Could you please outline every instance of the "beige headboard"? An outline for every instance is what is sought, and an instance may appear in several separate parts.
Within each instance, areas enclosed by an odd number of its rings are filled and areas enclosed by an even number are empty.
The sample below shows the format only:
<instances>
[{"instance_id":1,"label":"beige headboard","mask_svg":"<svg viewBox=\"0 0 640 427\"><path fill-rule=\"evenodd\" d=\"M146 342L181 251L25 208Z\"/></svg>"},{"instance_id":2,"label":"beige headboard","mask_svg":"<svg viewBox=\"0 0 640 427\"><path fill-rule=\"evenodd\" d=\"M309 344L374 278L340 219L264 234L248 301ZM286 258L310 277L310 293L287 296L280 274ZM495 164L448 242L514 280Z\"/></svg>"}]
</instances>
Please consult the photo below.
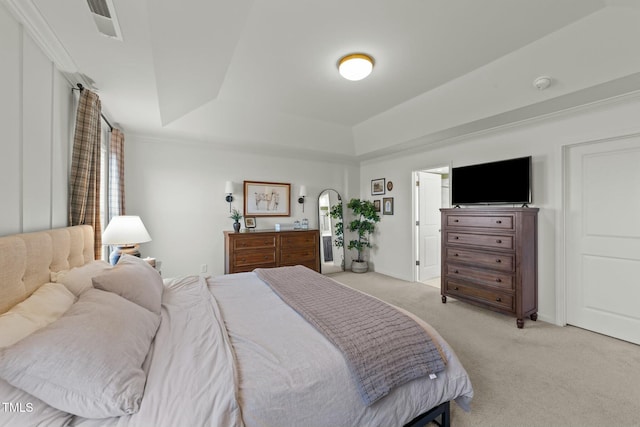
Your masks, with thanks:
<instances>
[{"instance_id":1,"label":"beige headboard","mask_svg":"<svg viewBox=\"0 0 640 427\"><path fill-rule=\"evenodd\" d=\"M41 285L50 281L50 272L64 270L83 265L94 259L94 240L92 227L87 225L76 226L0 237L0 314L5 312L16 304L27 298Z\"/></svg>"}]
</instances>

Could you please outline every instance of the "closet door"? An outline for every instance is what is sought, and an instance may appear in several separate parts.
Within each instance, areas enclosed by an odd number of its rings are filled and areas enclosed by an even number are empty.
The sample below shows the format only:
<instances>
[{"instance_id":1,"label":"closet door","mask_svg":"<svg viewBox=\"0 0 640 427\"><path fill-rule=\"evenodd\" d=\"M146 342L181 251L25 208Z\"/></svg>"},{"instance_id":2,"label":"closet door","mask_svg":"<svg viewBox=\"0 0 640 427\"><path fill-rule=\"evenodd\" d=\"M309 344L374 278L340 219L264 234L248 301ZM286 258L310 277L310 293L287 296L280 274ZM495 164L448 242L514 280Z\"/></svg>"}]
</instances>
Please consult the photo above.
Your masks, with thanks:
<instances>
[{"instance_id":1,"label":"closet door","mask_svg":"<svg viewBox=\"0 0 640 427\"><path fill-rule=\"evenodd\" d=\"M569 148L567 157L568 201L566 221L567 241L567 323L576 326L635 343L640 345L640 137L636 136L602 142L578 145Z\"/></svg>"}]
</instances>

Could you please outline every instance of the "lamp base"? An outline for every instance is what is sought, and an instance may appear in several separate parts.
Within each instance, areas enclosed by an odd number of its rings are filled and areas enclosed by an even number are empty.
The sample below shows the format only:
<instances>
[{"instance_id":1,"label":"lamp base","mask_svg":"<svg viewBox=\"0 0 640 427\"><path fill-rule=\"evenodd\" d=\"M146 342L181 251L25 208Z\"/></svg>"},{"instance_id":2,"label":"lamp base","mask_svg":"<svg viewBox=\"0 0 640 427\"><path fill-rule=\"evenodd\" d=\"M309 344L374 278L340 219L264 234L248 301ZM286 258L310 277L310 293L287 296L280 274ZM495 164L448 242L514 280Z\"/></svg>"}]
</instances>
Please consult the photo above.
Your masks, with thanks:
<instances>
[{"instance_id":1,"label":"lamp base","mask_svg":"<svg viewBox=\"0 0 640 427\"><path fill-rule=\"evenodd\" d=\"M109 257L109 261L111 265L116 265L122 255L122 254L126 254L134 256L140 257L139 246L137 245L122 245L120 246L116 246L111 253Z\"/></svg>"}]
</instances>

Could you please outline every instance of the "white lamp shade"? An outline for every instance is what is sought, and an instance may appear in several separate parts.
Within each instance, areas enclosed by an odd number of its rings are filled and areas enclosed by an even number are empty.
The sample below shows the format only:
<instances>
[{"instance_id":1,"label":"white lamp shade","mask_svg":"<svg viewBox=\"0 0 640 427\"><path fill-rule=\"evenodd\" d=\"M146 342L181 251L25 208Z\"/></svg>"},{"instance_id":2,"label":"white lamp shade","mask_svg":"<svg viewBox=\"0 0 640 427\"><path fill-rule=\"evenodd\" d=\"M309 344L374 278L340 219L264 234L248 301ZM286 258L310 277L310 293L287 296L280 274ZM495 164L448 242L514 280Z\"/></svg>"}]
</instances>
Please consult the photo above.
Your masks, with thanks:
<instances>
[{"instance_id":1,"label":"white lamp shade","mask_svg":"<svg viewBox=\"0 0 640 427\"><path fill-rule=\"evenodd\" d=\"M232 194L233 192L233 183L230 181L226 181L225 186L225 194Z\"/></svg>"},{"instance_id":2,"label":"white lamp shade","mask_svg":"<svg viewBox=\"0 0 640 427\"><path fill-rule=\"evenodd\" d=\"M342 58L339 63L339 72L341 76L348 80L355 81L361 80L367 77L372 72L373 66L373 59L367 55L361 54L351 54Z\"/></svg>"},{"instance_id":3,"label":"white lamp shade","mask_svg":"<svg viewBox=\"0 0 640 427\"><path fill-rule=\"evenodd\" d=\"M300 186L299 195L301 197L305 197L307 196L307 192L305 184Z\"/></svg>"},{"instance_id":4,"label":"white lamp shade","mask_svg":"<svg viewBox=\"0 0 640 427\"><path fill-rule=\"evenodd\" d=\"M139 216L125 215L123 216L116 216L110 221L102 236L102 243L110 245L131 245L148 242L152 240L149 234Z\"/></svg>"}]
</instances>

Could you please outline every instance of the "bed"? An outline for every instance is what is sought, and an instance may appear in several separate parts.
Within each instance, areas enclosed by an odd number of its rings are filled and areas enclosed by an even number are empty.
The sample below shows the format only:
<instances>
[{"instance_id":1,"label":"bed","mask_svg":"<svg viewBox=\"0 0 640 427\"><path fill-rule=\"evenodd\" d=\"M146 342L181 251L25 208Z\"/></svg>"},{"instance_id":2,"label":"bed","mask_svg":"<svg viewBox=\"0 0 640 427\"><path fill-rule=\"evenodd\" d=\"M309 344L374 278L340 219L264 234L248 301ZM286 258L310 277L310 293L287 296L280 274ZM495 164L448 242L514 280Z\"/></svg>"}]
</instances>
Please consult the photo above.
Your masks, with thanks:
<instances>
[{"instance_id":1,"label":"bed","mask_svg":"<svg viewBox=\"0 0 640 427\"><path fill-rule=\"evenodd\" d=\"M392 389L372 402L364 402L360 384L354 382L353 369L339 349L296 311L255 272L212 277L196 275L162 280L155 270L139 258L126 257L114 267L93 259L92 229L86 225L0 237L0 426L81 426L85 427L184 426L419 426L437 419L441 425L448 425L450 401L468 410L474 392L468 376L452 349L431 326L403 311L430 335L447 363L445 368L434 375L414 379Z\"/></svg>"}]
</instances>

